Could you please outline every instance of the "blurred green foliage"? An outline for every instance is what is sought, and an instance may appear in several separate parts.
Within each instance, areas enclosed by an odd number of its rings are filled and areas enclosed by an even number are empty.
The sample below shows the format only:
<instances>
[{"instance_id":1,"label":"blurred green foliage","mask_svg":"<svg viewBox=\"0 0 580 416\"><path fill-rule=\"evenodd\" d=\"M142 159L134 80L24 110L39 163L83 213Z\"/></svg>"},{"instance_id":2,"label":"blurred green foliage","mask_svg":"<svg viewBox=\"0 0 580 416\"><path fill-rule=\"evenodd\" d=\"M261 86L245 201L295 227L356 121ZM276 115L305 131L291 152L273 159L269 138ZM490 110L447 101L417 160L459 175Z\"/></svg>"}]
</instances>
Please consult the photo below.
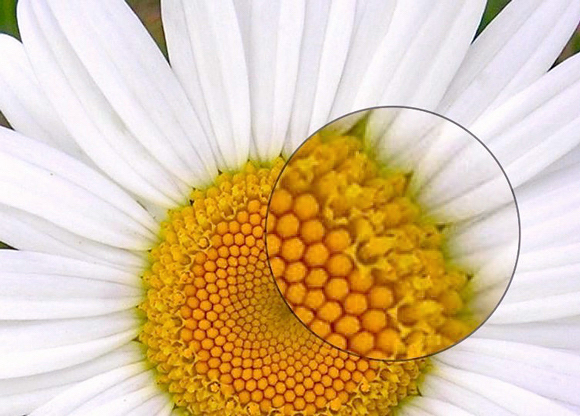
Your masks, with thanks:
<instances>
[{"instance_id":1,"label":"blurred green foliage","mask_svg":"<svg viewBox=\"0 0 580 416\"><path fill-rule=\"evenodd\" d=\"M18 28L16 22L16 0L0 0L0 33L7 33L18 37Z\"/></svg>"},{"instance_id":2,"label":"blurred green foliage","mask_svg":"<svg viewBox=\"0 0 580 416\"><path fill-rule=\"evenodd\" d=\"M478 29L479 34L511 0L488 0L486 6L482 20Z\"/></svg>"},{"instance_id":3,"label":"blurred green foliage","mask_svg":"<svg viewBox=\"0 0 580 416\"><path fill-rule=\"evenodd\" d=\"M165 56L167 56L167 52L164 33L162 25L160 9L160 0L127 0L127 2L139 17L159 46Z\"/></svg>"}]
</instances>

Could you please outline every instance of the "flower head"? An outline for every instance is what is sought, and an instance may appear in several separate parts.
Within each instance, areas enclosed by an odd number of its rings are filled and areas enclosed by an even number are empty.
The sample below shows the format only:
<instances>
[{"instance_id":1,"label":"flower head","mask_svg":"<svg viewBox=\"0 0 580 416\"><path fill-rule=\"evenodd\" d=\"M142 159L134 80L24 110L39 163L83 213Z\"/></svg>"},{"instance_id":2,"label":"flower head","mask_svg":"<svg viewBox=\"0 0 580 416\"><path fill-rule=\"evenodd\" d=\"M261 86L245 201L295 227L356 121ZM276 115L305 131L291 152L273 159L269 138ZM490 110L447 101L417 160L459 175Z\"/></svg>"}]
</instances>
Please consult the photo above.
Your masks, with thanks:
<instances>
[{"instance_id":1,"label":"flower head","mask_svg":"<svg viewBox=\"0 0 580 416\"><path fill-rule=\"evenodd\" d=\"M580 60L575 56L549 70L580 18L580 4L574 0L515 0L472 42L485 1L266 1L244 2L162 1L170 65L126 4L120 0L19 0L18 15L22 42L0 35L0 109L13 128L0 130L0 240L17 249L0 251L0 407L6 415L143 414L196 414L385 415L397 406L401 414L572 414L578 410L579 361L577 356L578 320L577 156L580 90L578 84ZM406 105L436 111L471 129L489 148L503 166L518 198L522 225L522 255L511 291L488 323L466 341L428 360L392 364L355 357L323 343L294 318L277 292L267 265L264 236L267 201L282 164L305 138L335 117L375 105ZM496 208L503 203L488 185L463 188L451 179L465 148L434 146L432 162L421 164L424 175L439 174L439 189L421 182L415 186L427 199L464 216L481 201ZM453 239L473 261L506 239L503 233L494 233L483 241L460 233ZM372 131L406 130L405 117L388 124L369 118ZM404 142L387 143L401 161L411 160ZM387 144L382 133L368 141L376 150ZM493 296L493 280L478 288L481 296ZM493 264L481 263L480 274L492 276ZM317 233L315 223L306 235Z\"/></svg>"}]
</instances>

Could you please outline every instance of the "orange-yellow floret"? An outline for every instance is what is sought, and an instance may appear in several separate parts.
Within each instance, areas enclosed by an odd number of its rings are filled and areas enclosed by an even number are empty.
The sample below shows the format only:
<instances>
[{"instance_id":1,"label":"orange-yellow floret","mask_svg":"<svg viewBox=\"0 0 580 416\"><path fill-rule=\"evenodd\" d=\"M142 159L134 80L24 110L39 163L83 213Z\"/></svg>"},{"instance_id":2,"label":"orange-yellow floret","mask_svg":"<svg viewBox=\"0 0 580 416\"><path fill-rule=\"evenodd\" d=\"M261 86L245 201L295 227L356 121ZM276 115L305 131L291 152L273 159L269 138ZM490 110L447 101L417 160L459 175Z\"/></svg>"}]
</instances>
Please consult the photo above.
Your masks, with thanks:
<instances>
[{"instance_id":1,"label":"orange-yellow floret","mask_svg":"<svg viewBox=\"0 0 580 416\"><path fill-rule=\"evenodd\" d=\"M345 278L333 278L328 281L324 287L325 293L328 299L339 301L341 301L347 296L349 292L349 288L348 283Z\"/></svg>"},{"instance_id":2,"label":"orange-yellow floret","mask_svg":"<svg viewBox=\"0 0 580 416\"><path fill-rule=\"evenodd\" d=\"M151 266L142 276L148 295L141 307L148 317L139 338L147 346L147 357L155 365L159 384L171 394L176 405L190 416L267 416L271 415L312 416L384 416L403 399L417 393L417 382L426 363L418 361L390 365L357 357L329 345L312 334L298 319L310 324L321 333L330 334L333 330L330 322L342 315L341 304L326 297L322 288L329 277L324 267L311 268L302 259L307 243L295 236L292 222L269 221L268 228L285 230L290 238L267 237L268 248L281 254L270 262L271 271L285 275L285 286L279 286L289 300L311 306L296 307L292 312L278 292L267 262L264 231L269 196L283 162L279 160L270 168L257 168L249 163L241 173L233 175L222 174L211 189L193 192L191 205L170 211L168 220L162 223L160 242L151 252ZM281 219L287 213L301 219L300 230L319 242L325 237L315 223L306 231L302 220L315 214L304 198L294 198L290 192L273 197L272 203ZM347 348L347 338L340 332L329 337L338 347ZM325 305L321 317L311 311ZM320 289L307 291L307 283L317 285ZM333 292L340 293L342 282ZM348 333L348 322L341 324Z\"/></svg>"},{"instance_id":3,"label":"orange-yellow floret","mask_svg":"<svg viewBox=\"0 0 580 416\"><path fill-rule=\"evenodd\" d=\"M367 310L368 306L368 298L364 294L352 292L347 295L344 301L344 306L345 312L354 315L359 315L363 313Z\"/></svg>"},{"instance_id":4,"label":"orange-yellow floret","mask_svg":"<svg viewBox=\"0 0 580 416\"><path fill-rule=\"evenodd\" d=\"M359 319L353 316L349 315L345 315L338 320L335 325L336 332L344 336L348 337L352 336L358 332L359 332L361 328Z\"/></svg>"},{"instance_id":5,"label":"orange-yellow floret","mask_svg":"<svg viewBox=\"0 0 580 416\"><path fill-rule=\"evenodd\" d=\"M301 221L305 221L314 217L318 214L319 209L318 202L314 196L310 194L306 193L300 195L295 199L293 207L293 211L296 215Z\"/></svg>"},{"instance_id":6,"label":"orange-yellow floret","mask_svg":"<svg viewBox=\"0 0 580 416\"><path fill-rule=\"evenodd\" d=\"M325 231L324 226L320 221L314 220L310 220L302 223L300 231L300 236L303 241L308 244L320 241L324 236Z\"/></svg>"},{"instance_id":7,"label":"orange-yellow floret","mask_svg":"<svg viewBox=\"0 0 580 416\"><path fill-rule=\"evenodd\" d=\"M466 274L447 265L442 250L443 239L437 227L422 218L420 209L406 194L408 177L402 174L386 174L364 148L360 138L345 136L338 137L315 135L293 155L283 172L272 195L268 218L276 226L268 227L268 255L276 281L291 308L301 308L301 314L309 318L308 326L320 337L340 348L345 345L357 354L367 353L374 358L403 359L420 357L443 349L466 336L474 327L466 306L468 280ZM301 264L300 274L282 267L281 262ZM301 286L292 286L299 281Z\"/></svg>"},{"instance_id":8,"label":"orange-yellow floret","mask_svg":"<svg viewBox=\"0 0 580 416\"><path fill-rule=\"evenodd\" d=\"M309 270L306 279L306 283L309 287L313 288L318 287L323 287L328 279L328 275L325 269L321 268L314 268Z\"/></svg>"}]
</instances>

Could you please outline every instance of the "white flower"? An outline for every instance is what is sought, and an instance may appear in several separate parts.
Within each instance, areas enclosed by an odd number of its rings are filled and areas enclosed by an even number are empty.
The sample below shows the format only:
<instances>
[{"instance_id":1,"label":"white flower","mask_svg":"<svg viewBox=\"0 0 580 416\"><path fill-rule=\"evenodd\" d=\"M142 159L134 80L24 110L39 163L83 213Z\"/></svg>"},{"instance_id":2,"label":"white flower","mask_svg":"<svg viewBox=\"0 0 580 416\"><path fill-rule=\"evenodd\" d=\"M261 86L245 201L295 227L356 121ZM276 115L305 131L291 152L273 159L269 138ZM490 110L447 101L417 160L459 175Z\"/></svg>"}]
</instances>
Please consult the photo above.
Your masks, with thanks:
<instances>
[{"instance_id":1,"label":"white flower","mask_svg":"<svg viewBox=\"0 0 580 416\"><path fill-rule=\"evenodd\" d=\"M127 5L122 0L19 0L18 17L23 44L7 36L0 36L0 109L15 130L0 130L0 239L19 251L0 251L0 415L75 415L170 415L174 406L145 365L143 348L135 340L142 327L133 310L144 300L140 277L147 266L145 252L156 244L159 224L168 209L184 204L191 190L211 183L220 171L236 171L249 159L265 162L290 153L310 133L338 115L375 105L408 105L436 111L470 128L500 160L516 190L522 222L522 248L517 272L506 299L486 325L466 341L431 359L433 366L420 385L421 396L404 402L400 415L580 415L580 328L579 229L580 57L575 56L548 71L580 19L580 3L576 0L513 0L491 25L472 43L485 4L483 0L389 1L163 1L163 17L171 68Z\"/></svg>"}]
</instances>

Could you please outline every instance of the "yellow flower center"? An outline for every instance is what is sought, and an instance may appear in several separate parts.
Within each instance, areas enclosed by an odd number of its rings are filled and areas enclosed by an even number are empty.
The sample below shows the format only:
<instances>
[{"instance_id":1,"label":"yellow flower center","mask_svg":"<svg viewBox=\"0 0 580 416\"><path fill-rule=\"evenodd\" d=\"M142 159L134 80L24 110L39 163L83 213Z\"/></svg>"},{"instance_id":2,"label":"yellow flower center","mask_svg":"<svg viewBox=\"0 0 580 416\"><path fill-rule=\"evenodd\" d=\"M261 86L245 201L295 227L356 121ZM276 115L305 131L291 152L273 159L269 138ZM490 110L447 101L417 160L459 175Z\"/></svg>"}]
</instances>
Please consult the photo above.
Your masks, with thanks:
<instances>
[{"instance_id":1,"label":"yellow flower center","mask_svg":"<svg viewBox=\"0 0 580 416\"><path fill-rule=\"evenodd\" d=\"M362 141L356 137L324 137L317 135L310 139L293 155L278 181L269 206L267 248L272 270L281 292L298 317L316 334L335 346L367 357L386 359L405 359L421 357L442 350L468 335L475 327L465 306L467 275L447 266L442 250L442 236L437 227L422 217L420 209L406 194L408 178L404 175L381 172L379 164L364 150Z\"/></svg>"},{"instance_id":2,"label":"yellow flower center","mask_svg":"<svg viewBox=\"0 0 580 416\"><path fill-rule=\"evenodd\" d=\"M269 198L284 161L279 159L269 168L258 168L250 162L238 175L219 175L215 186L205 191L193 191L191 204L169 212L168 220L162 223L160 243L151 252L151 267L142 275L148 296L140 307L148 316L139 339L147 346L147 357L157 368L158 382L171 393L175 403L192 415L240 416L251 415L355 415L384 416L404 398L417 393L417 383L426 362L420 360L392 364L360 358L333 347L319 339L298 320L279 294L269 268L265 248L264 229Z\"/></svg>"}]
</instances>

